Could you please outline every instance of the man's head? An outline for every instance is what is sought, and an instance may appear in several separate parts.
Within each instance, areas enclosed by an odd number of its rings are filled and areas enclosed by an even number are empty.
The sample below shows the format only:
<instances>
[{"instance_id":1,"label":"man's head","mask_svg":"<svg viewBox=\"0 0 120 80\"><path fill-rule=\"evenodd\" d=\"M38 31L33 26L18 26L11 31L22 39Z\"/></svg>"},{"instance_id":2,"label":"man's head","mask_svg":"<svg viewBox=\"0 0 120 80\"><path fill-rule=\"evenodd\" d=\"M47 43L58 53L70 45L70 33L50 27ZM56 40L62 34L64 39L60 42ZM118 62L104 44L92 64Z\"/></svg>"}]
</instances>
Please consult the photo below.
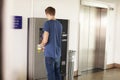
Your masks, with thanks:
<instances>
[{"instance_id":1,"label":"man's head","mask_svg":"<svg viewBox=\"0 0 120 80\"><path fill-rule=\"evenodd\" d=\"M56 14L55 8L51 7L47 7L45 10L46 15L49 21L50 20L55 19L55 12Z\"/></svg>"}]
</instances>

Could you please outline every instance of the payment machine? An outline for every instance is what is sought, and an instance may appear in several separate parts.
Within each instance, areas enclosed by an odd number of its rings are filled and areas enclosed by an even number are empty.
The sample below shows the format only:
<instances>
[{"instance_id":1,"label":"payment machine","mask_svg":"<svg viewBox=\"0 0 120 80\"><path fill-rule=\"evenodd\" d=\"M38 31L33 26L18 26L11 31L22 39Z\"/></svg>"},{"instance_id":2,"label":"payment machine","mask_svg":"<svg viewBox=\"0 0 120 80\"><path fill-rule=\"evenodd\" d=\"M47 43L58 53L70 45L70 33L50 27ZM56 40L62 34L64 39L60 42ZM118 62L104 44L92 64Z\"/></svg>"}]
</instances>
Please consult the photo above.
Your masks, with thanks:
<instances>
[{"instance_id":1,"label":"payment machine","mask_svg":"<svg viewBox=\"0 0 120 80\"><path fill-rule=\"evenodd\" d=\"M28 58L27 62L28 60L27 64L28 62L27 67L27 80L47 80L47 74L45 64L44 58L44 54L43 52L39 52L37 48L39 47L37 46L40 42L41 43L43 36L42 37L43 31L43 25L47 19L45 18L28 18ZM61 51L62 56L61 57L61 70L62 80L66 80L67 72L67 59L68 43L68 31L69 21L65 19L56 19L61 23L63 27L62 38L61 42L62 46Z\"/></svg>"}]
</instances>

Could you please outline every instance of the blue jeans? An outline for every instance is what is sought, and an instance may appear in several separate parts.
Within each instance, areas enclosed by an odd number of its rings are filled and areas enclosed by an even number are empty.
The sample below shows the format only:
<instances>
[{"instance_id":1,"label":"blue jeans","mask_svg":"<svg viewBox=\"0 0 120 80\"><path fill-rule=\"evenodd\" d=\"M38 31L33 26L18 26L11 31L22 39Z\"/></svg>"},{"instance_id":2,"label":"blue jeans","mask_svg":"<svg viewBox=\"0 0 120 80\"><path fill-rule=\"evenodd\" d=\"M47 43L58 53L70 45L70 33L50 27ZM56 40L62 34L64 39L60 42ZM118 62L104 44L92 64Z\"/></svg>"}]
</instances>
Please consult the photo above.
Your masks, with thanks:
<instances>
[{"instance_id":1,"label":"blue jeans","mask_svg":"<svg viewBox=\"0 0 120 80\"><path fill-rule=\"evenodd\" d=\"M60 66L60 58L55 58L49 57L45 57L45 61L47 72L48 80L61 80Z\"/></svg>"}]
</instances>

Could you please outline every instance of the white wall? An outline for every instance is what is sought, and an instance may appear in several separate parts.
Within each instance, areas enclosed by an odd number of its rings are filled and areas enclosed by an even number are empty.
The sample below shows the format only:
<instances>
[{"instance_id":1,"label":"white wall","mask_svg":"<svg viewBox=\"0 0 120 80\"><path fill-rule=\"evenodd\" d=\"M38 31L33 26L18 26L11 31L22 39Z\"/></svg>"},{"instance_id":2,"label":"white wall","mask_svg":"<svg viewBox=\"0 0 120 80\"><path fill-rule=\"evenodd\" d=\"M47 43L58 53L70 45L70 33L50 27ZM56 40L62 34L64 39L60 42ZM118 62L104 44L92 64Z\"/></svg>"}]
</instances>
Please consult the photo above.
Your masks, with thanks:
<instances>
[{"instance_id":1,"label":"white wall","mask_svg":"<svg viewBox=\"0 0 120 80\"><path fill-rule=\"evenodd\" d=\"M18 80L18 76L19 77L23 78L19 80L24 80L26 76L27 60L27 17L29 17L31 12L30 13L31 5L31 1L29 0L6 0L5 3L4 24L4 42L3 40L4 44L4 80ZM14 15L18 15L23 16L23 29L19 30L17 30L13 29L13 24L11 23L13 23L12 19Z\"/></svg>"},{"instance_id":2,"label":"white wall","mask_svg":"<svg viewBox=\"0 0 120 80\"><path fill-rule=\"evenodd\" d=\"M116 14L116 10L114 7L114 10L110 10L109 13L110 17L108 18L109 22L107 23L108 27L107 25L107 30L106 43L106 52L107 64L113 64L114 62L114 61L115 53L114 55L115 50L114 46L115 42L115 38L114 40L115 36L114 38L115 32L115 25L116 27L115 22Z\"/></svg>"},{"instance_id":3,"label":"white wall","mask_svg":"<svg viewBox=\"0 0 120 80\"><path fill-rule=\"evenodd\" d=\"M117 19L116 24L115 37L115 54L114 52L115 55L115 59L114 57L115 63L120 64L120 3L119 5L120 1L118 1L117 8L117 13L116 17Z\"/></svg>"}]
</instances>

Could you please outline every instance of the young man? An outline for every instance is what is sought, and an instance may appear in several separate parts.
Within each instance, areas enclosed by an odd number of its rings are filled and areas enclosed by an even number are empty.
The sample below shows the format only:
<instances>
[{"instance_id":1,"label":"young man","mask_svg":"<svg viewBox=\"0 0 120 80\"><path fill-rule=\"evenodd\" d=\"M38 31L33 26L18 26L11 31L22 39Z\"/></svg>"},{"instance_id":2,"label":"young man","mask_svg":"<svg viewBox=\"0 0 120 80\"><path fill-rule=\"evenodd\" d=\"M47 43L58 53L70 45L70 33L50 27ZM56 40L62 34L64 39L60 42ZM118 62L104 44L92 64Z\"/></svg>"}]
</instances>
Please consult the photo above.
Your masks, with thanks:
<instances>
[{"instance_id":1,"label":"young man","mask_svg":"<svg viewBox=\"0 0 120 80\"><path fill-rule=\"evenodd\" d=\"M43 30L44 30L42 43L41 44L40 43L41 47L46 47L44 48L45 62L47 71L48 79L49 80L61 80L60 68L60 64L61 50L61 40L62 30L62 26L60 22L55 19L55 8L51 7L47 7L45 10L45 11L48 21L45 22Z\"/></svg>"}]
</instances>

